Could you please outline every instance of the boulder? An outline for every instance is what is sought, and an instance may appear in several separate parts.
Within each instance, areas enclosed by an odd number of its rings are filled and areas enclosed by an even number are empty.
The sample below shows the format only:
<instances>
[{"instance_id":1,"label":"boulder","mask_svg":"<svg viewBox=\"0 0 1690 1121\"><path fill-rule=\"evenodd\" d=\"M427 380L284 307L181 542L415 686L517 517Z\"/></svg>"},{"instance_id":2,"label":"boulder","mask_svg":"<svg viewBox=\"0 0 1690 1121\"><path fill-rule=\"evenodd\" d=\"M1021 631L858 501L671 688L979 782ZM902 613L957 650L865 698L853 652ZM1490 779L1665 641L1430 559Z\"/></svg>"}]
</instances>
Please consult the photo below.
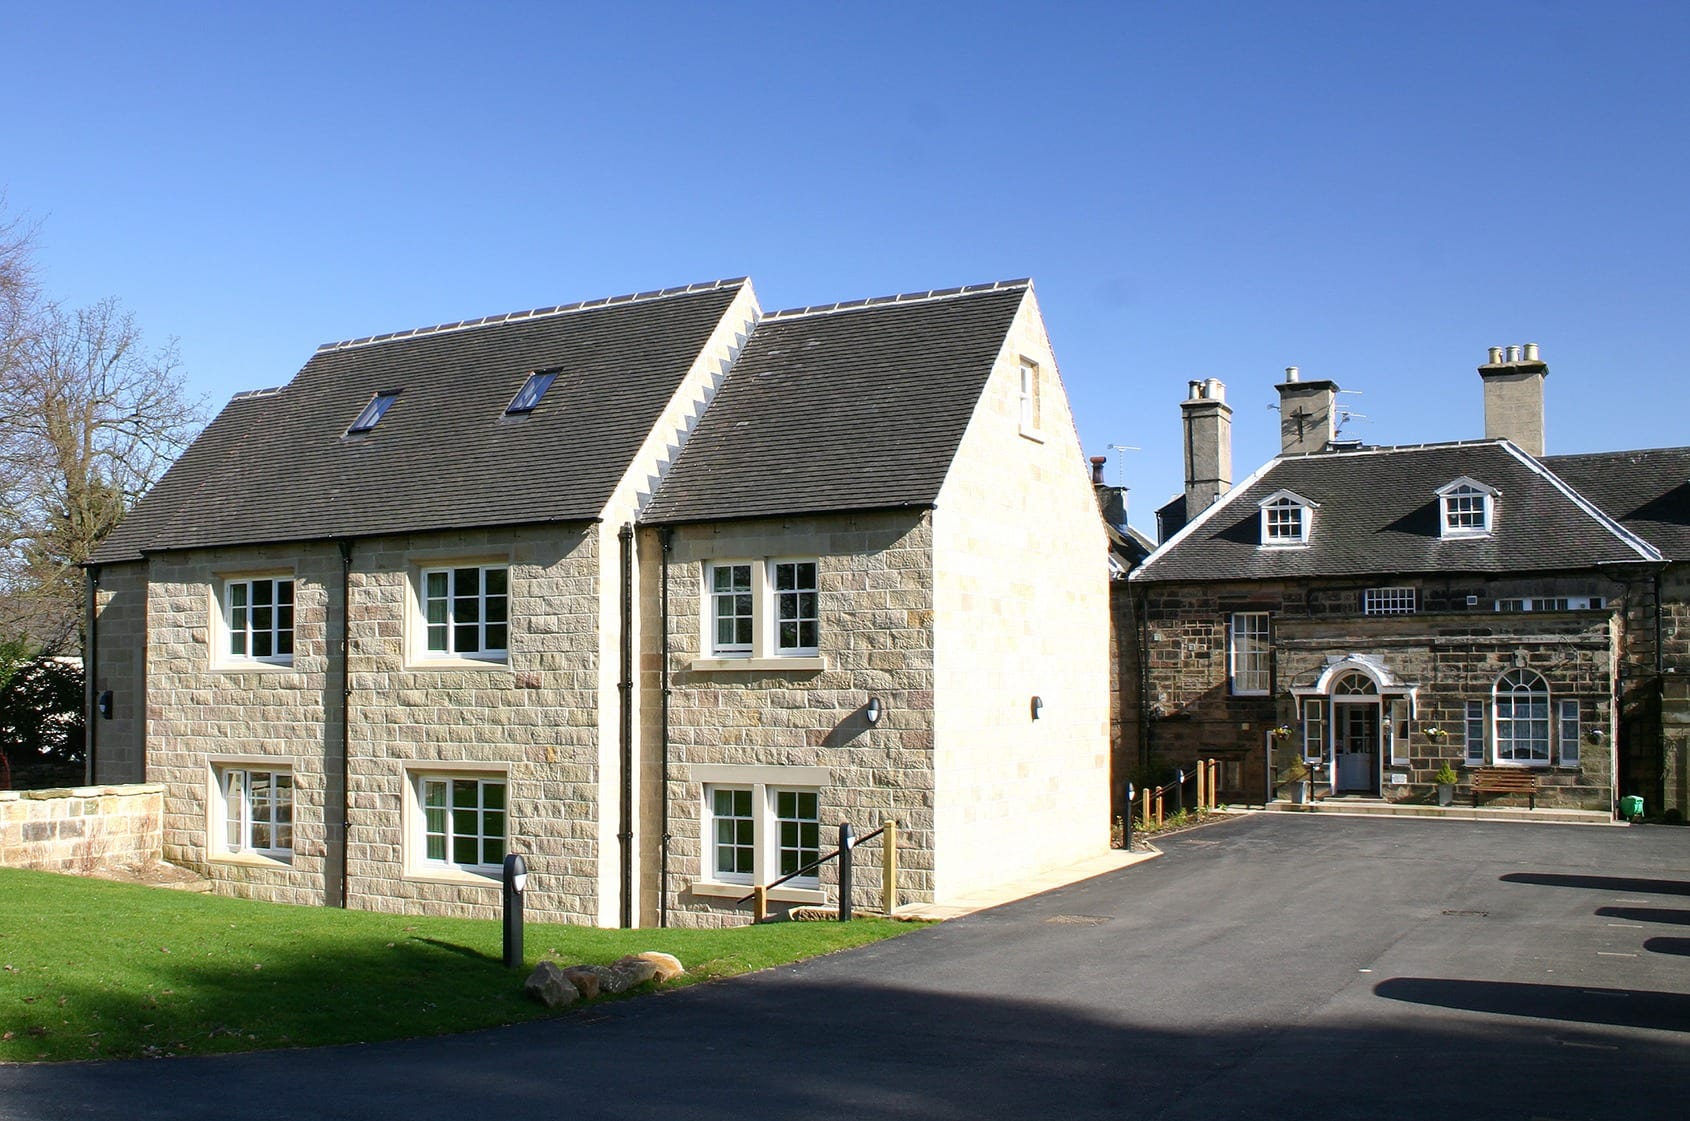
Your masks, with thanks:
<instances>
[{"instance_id":1,"label":"boulder","mask_svg":"<svg viewBox=\"0 0 1690 1121\"><path fill-rule=\"evenodd\" d=\"M684 975L685 971L678 959L670 954L653 951L646 951L621 960L625 961L635 959L651 963L655 969L655 978L658 983L665 983L677 977Z\"/></svg>"},{"instance_id":2,"label":"boulder","mask_svg":"<svg viewBox=\"0 0 1690 1121\"><path fill-rule=\"evenodd\" d=\"M580 996L585 999L595 999L601 992L600 966L577 965L561 971L563 976L578 990Z\"/></svg>"},{"instance_id":3,"label":"boulder","mask_svg":"<svg viewBox=\"0 0 1690 1121\"><path fill-rule=\"evenodd\" d=\"M541 961L524 983L524 990L527 995L550 1008L560 1008L568 1006L581 997L579 989L556 964L548 961Z\"/></svg>"}]
</instances>

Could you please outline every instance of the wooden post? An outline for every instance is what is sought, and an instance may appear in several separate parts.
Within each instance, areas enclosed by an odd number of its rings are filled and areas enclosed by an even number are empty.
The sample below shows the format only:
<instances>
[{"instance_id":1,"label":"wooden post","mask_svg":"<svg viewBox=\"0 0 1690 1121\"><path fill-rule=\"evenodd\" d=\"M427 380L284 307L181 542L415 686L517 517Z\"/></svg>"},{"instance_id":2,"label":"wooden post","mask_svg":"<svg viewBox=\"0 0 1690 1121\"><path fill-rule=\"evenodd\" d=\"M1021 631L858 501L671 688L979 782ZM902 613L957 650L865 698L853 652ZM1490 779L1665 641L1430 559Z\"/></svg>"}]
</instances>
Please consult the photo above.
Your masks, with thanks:
<instances>
[{"instance_id":1,"label":"wooden post","mask_svg":"<svg viewBox=\"0 0 1690 1121\"><path fill-rule=\"evenodd\" d=\"M895 820L888 820L883 827L882 840L883 866L883 904L886 915L890 918L897 906L897 824Z\"/></svg>"},{"instance_id":2,"label":"wooden post","mask_svg":"<svg viewBox=\"0 0 1690 1121\"><path fill-rule=\"evenodd\" d=\"M1200 758L1195 765L1197 788L1196 799L1197 809L1200 813L1208 808L1207 770Z\"/></svg>"},{"instance_id":3,"label":"wooden post","mask_svg":"<svg viewBox=\"0 0 1690 1121\"><path fill-rule=\"evenodd\" d=\"M1153 788L1146 788L1142 793L1144 802L1143 807L1143 826L1148 829L1151 823L1152 813Z\"/></svg>"},{"instance_id":4,"label":"wooden post","mask_svg":"<svg viewBox=\"0 0 1690 1121\"><path fill-rule=\"evenodd\" d=\"M754 889L754 923L761 923L767 920L768 914L768 904L767 887L758 884Z\"/></svg>"},{"instance_id":5,"label":"wooden post","mask_svg":"<svg viewBox=\"0 0 1690 1121\"><path fill-rule=\"evenodd\" d=\"M1163 793L1162 788L1158 787L1155 793L1155 819L1157 826L1161 826L1164 822L1163 811Z\"/></svg>"},{"instance_id":6,"label":"wooden post","mask_svg":"<svg viewBox=\"0 0 1690 1121\"><path fill-rule=\"evenodd\" d=\"M1211 808L1218 805L1218 761L1211 757L1207 762L1211 800Z\"/></svg>"}]
</instances>

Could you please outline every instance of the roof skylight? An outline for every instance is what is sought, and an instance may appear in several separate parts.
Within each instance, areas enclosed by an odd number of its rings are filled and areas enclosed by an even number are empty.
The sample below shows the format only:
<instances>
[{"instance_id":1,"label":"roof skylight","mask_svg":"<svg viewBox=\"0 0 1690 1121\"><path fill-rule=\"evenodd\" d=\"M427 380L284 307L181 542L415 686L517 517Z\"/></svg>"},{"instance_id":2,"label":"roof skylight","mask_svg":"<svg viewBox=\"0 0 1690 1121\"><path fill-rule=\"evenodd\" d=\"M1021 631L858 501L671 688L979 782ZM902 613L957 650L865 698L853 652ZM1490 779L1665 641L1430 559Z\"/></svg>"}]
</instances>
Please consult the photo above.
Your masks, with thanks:
<instances>
[{"instance_id":1,"label":"roof skylight","mask_svg":"<svg viewBox=\"0 0 1690 1121\"><path fill-rule=\"evenodd\" d=\"M346 431L348 435L368 432L376 426L399 394L399 390L377 392Z\"/></svg>"},{"instance_id":2,"label":"roof skylight","mask_svg":"<svg viewBox=\"0 0 1690 1121\"><path fill-rule=\"evenodd\" d=\"M505 410L506 415L523 415L533 411L558 374L556 370L532 373Z\"/></svg>"}]
</instances>

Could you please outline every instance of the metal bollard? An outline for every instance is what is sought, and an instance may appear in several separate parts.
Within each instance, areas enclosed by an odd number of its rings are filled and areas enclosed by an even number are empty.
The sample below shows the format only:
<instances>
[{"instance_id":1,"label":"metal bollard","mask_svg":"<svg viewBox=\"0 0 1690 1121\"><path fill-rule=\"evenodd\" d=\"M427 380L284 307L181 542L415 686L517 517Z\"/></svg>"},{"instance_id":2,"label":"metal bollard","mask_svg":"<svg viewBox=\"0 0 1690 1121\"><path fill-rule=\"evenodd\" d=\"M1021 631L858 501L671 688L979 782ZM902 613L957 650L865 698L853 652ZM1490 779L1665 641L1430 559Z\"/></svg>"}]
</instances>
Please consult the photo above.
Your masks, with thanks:
<instances>
[{"instance_id":1,"label":"metal bollard","mask_svg":"<svg viewBox=\"0 0 1690 1121\"><path fill-rule=\"evenodd\" d=\"M527 869L523 856L514 853L506 855L503 864L503 943L504 965L508 968L520 968L523 964L523 895L526 887Z\"/></svg>"},{"instance_id":2,"label":"metal bollard","mask_svg":"<svg viewBox=\"0 0 1690 1121\"><path fill-rule=\"evenodd\" d=\"M1130 782L1126 788L1127 802L1127 811L1124 818L1124 850L1130 852L1132 849L1132 838L1133 824L1132 805L1135 794L1134 786Z\"/></svg>"},{"instance_id":3,"label":"metal bollard","mask_svg":"<svg viewBox=\"0 0 1690 1121\"><path fill-rule=\"evenodd\" d=\"M1184 809L1184 787L1186 776L1184 771L1181 769L1176 771L1175 802L1175 813L1181 813Z\"/></svg>"},{"instance_id":4,"label":"metal bollard","mask_svg":"<svg viewBox=\"0 0 1690 1121\"><path fill-rule=\"evenodd\" d=\"M838 919L842 922L852 921L852 851L854 844L854 833L849 821L840 823L839 832L839 900Z\"/></svg>"}]
</instances>

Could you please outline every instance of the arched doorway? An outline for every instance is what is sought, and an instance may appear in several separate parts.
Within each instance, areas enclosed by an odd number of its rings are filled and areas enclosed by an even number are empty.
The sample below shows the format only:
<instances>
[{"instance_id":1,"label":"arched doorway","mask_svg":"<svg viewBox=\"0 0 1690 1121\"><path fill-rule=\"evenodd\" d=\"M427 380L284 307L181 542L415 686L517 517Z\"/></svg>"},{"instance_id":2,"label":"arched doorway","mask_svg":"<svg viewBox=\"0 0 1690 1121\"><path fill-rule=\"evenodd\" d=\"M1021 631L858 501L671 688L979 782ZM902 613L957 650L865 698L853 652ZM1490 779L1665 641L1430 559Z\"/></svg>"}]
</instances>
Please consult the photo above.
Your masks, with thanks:
<instances>
[{"instance_id":1,"label":"arched doorway","mask_svg":"<svg viewBox=\"0 0 1690 1121\"><path fill-rule=\"evenodd\" d=\"M1333 793L1379 794L1381 739L1381 706L1378 685L1364 673L1352 670L1333 682L1331 694L1333 716L1332 725L1334 770Z\"/></svg>"}]
</instances>

